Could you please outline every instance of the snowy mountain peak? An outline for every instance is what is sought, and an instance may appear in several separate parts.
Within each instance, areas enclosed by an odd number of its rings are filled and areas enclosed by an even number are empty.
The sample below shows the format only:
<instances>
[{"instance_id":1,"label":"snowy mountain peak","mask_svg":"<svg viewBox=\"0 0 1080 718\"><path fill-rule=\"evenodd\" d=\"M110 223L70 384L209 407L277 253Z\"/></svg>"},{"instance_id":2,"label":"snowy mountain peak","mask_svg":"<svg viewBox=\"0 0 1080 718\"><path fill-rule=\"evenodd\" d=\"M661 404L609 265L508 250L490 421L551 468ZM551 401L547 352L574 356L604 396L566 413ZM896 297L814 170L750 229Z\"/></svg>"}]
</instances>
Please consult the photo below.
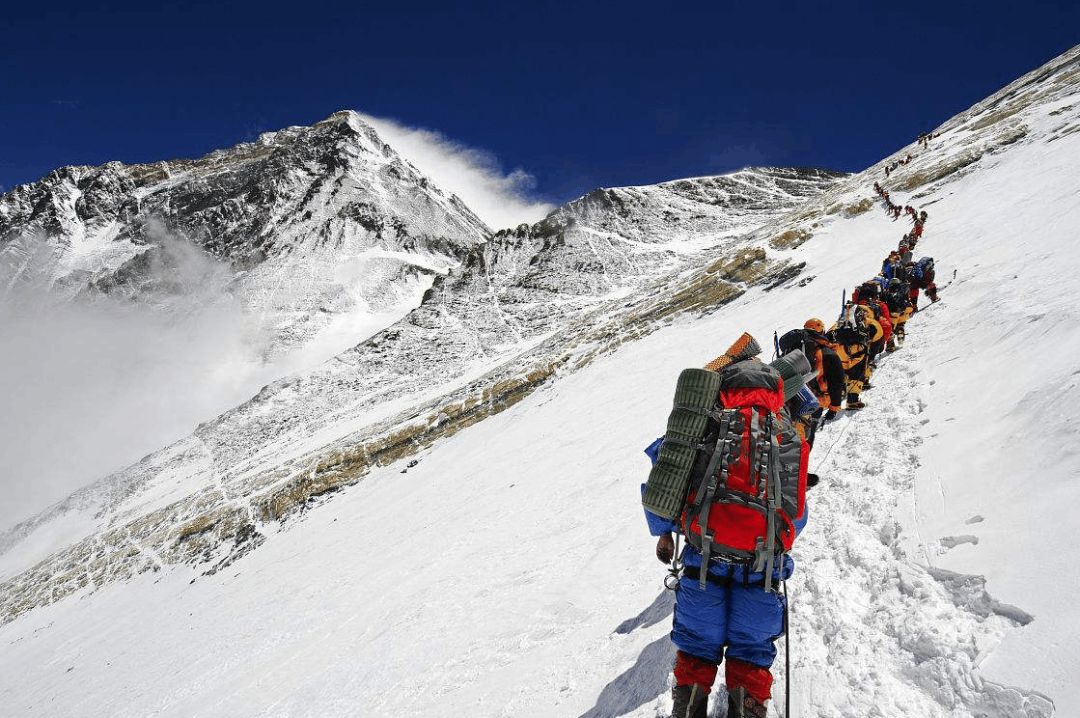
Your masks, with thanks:
<instances>
[{"instance_id":1,"label":"snowy mountain peak","mask_svg":"<svg viewBox=\"0 0 1080 718\"><path fill-rule=\"evenodd\" d=\"M364 135L373 141L381 143L381 141L373 128L360 117L358 112L351 110L341 110L332 114L323 120L315 123L312 127L329 126L339 126L347 128L358 135Z\"/></svg>"},{"instance_id":2,"label":"snowy mountain peak","mask_svg":"<svg viewBox=\"0 0 1080 718\"><path fill-rule=\"evenodd\" d=\"M263 319L278 349L307 342L335 317L418 301L417 287L457 264L462 253L487 239L490 229L458 199L438 188L378 137L354 112L340 112L311 127L291 127L196 159L129 165L113 161L99 167L65 167L32 184L20 186L0 197L0 287L42 283L70 297L92 291L117 293L151 303L159 299L157 292L167 285L148 274L152 266L173 267L167 246L173 238L193 245L234 274L226 290Z\"/></svg>"}]
</instances>

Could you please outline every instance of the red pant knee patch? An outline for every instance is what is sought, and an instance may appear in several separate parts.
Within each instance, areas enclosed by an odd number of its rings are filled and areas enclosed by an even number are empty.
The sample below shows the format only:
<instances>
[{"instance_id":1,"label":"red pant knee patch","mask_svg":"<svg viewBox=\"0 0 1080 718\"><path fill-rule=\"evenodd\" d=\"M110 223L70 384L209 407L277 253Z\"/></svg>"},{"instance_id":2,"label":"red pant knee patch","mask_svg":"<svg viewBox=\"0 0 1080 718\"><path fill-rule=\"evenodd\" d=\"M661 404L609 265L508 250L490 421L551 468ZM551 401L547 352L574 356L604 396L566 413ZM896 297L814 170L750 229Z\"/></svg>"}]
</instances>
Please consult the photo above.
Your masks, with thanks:
<instances>
[{"instance_id":1,"label":"red pant knee patch","mask_svg":"<svg viewBox=\"0 0 1080 718\"><path fill-rule=\"evenodd\" d=\"M726 663L726 684L729 690L739 687L745 687L748 694L763 703L770 699L773 677L770 670L735 659L727 658Z\"/></svg>"},{"instance_id":2,"label":"red pant knee patch","mask_svg":"<svg viewBox=\"0 0 1080 718\"><path fill-rule=\"evenodd\" d=\"M715 680L718 669L716 665L703 660L681 651L677 651L674 669L675 680L676 684L681 686L697 684L703 687L708 694Z\"/></svg>"}]
</instances>

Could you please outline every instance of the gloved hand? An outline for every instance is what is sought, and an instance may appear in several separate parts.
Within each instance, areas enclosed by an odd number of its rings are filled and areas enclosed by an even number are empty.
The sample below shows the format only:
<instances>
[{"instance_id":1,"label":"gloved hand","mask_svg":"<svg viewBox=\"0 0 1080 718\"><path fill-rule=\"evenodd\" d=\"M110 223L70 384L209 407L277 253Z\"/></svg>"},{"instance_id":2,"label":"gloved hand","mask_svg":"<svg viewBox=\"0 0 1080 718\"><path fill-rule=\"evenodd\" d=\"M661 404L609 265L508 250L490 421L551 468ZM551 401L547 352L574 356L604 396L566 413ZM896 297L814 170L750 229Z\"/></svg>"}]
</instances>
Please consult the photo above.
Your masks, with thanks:
<instances>
[{"instance_id":1,"label":"gloved hand","mask_svg":"<svg viewBox=\"0 0 1080 718\"><path fill-rule=\"evenodd\" d=\"M820 478L817 474L811 473L807 473L807 489L815 486L820 482Z\"/></svg>"},{"instance_id":2,"label":"gloved hand","mask_svg":"<svg viewBox=\"0 0 1080 718\"><path fill-rule=\"evenodd\" d=\"M837 410L829 409L824 416L824 421L830 421L836 418L837 414Z\"/></svg>"},{"instance_id":3,"label":"gloved hand","mask_svg":"<svg viewBox=\"0 0 1080 718\"><path fill-rule=\"evenodd\" d=\"M672 534L668 533L659 537L656 547L656 556L661 562L666 564L671 562L674 557L674 542Z\"/></svg>"}]
</instances>

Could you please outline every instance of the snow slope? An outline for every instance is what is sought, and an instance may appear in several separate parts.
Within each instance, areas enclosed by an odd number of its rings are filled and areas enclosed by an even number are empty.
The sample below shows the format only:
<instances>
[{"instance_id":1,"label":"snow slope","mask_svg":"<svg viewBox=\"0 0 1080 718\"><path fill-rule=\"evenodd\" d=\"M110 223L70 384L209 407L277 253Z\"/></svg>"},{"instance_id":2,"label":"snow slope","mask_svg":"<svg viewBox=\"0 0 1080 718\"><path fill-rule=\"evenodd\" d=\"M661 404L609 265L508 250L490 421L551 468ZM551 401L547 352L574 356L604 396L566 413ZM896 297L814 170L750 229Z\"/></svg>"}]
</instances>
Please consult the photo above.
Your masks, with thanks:
<instances>
[{"instance_id":1,"label":"snow slope","mask_svg":"<svg viewBox=\"0 0 1080 718\"><path fill-rule=\"evenodd\" d=\"M661 327L616 344L577 367L572 363L510 407L395 463L371 466L364 480L279 522L262 522L260 547L212 574L202 566L145 572L25 613L0 628L0 706L14 715L219 716L331 715L654 716L667 710L671 649L667 637L671 604L640 513L637 488L648 468L641 449L662 430L677 370L709 360L745 328L760 337L836 311L841 290L871 276L907 226L887 220L882 210L827 212L869 198L882 163L744 241L763 241L783 227L813 229L799 247L773 246L770 256L806 263L799 273L751 287L719 308L668 314ZM1074 452L1077 332L1069 288L1080 263L1072 247L1080 210L1074 170L1080 153L1080 52L1074 50L941 127L944 135L885 183L899 202L909 201L931 213L920 252L936 256L942 285L958 270L941 303L915 315L904 350L883 360L865 409L825 428L810 464L824 479L810 496L810 524L794 550L798 568L792 583L793 699L797 716L1076 716L1077 612L1067 599L1080 588L1064 554L1076 524L1068 510L1079 498L1080 453ZM669 293L695 284L694 275L678 273L651 291Z\"/></svg>"}]
</instances>

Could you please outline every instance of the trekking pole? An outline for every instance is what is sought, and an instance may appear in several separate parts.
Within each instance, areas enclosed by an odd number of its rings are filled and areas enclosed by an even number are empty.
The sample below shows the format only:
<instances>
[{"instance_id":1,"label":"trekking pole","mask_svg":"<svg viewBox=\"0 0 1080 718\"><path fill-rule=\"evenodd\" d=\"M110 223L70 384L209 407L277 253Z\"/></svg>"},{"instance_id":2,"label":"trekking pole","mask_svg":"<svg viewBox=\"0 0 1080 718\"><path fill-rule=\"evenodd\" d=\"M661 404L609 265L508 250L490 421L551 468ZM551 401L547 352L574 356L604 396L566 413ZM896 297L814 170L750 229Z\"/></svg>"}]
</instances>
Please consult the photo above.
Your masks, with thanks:
<instances>
[{"instance_id":1,"label":"trekking pole","mask_svg":"<svg viewBox=\"0 0 1080 718\"><path fill-rule=\"evenodd\" d=\"M784 718L791 718L791 666L790 645L791 639L789 627L789 602L785 578L782 582L782 589L784 597L784 614L785 652L785 707Z\"/></svg>"},{"instance_id":2,"label":"trekking pole","mask_svg":"<svg viewBox=\"0 0 1080 718\"><path fill-rule=\"evenodd\" d=\"M773 358L774 360L779 357L780 353L780 348L778 338L778 330L774 330L774 353Z\"/></svg>"}]
</instances>

